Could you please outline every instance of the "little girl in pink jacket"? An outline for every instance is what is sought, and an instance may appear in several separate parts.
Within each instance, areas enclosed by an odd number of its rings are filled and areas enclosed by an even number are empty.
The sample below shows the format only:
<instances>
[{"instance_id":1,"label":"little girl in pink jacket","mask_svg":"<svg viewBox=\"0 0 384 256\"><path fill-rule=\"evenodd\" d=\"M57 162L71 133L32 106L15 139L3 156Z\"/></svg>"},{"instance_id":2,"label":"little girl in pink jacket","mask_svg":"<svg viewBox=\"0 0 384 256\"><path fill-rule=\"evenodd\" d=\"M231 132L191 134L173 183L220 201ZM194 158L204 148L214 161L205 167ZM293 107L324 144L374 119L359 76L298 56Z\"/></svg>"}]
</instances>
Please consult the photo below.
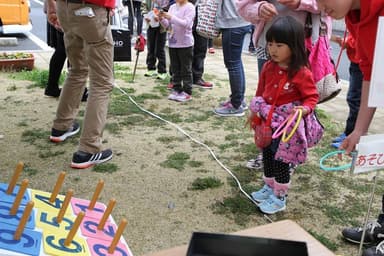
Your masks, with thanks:
<instances>
[{"instance_id":1,"label":"little girl in pink jacket","mask_svg":"<svg viewBox=\"0 0 384 256\"><path fill-rule=\"evenodd\" d=\"M237 0L236 3L238 12L243 19L250 22L255 25L255 30L253 34L253 42L255 46L258 63L258 72L260 78L261 71L264 64L269 59L266 49L266 43L265 36L266 32L277 18L283 16L291 16L298 20L301 24L305 25L307 17L310 16L312 23L312 33L311 38L313 43L316 42L319 36L320 20L326 23L328 31L328 38L330 38L332 31L332 19L319 11L316 0L267 0L263 1L257 0ZM253 169L259 169L263 166L261 153L255 159L251 159L247 164L247 167Z\"/></svg>"}]
</instances>

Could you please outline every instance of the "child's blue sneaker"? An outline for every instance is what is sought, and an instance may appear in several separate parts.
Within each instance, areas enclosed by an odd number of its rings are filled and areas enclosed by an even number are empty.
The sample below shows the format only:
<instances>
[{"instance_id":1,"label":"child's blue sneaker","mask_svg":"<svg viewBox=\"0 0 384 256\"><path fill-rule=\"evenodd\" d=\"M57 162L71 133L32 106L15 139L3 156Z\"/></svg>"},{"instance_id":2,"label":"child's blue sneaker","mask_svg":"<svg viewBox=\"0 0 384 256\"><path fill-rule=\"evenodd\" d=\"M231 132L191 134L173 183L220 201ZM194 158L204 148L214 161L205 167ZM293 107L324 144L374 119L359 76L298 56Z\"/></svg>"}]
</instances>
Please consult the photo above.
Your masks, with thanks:
<instances>
[{"instance_id":1,"label":"child's blue sneaker","mask_svg":"<svg viewBox=\"0 0 384 256\"><path fill-rule=\"evenodd\" d=\"M259 205L259 209L264 213L269 214L273 214L286 209L286 197L278 197L276 196L272 193L268 199L264 201Z\"/></svg>"},{"instance_id":2,"label":"child's blue sneaker","mask_svg":"<svg viewBox=\"0 0 384 256\"><path fill-rule=\"evenodd\" d=\"M346 135L347 134L343 133L341 134L337 137L332 140L332 143L339 143L343 142L346 137Z\"/></svg>"},{"instance_id":3,"label":"child's blue sneaker","mask_svg":"<svg viewBox=\"0 0 384 256\"><path fill-rule=\"evenodd\" d=\"M259 191L253 192L251 193L251 197L256 201L260 203L263 202L269 198L273 193L273 192L272 188L265 184Z\"/></svg>"},{"instance_id":4,"label":"child's blue sneaker","mask_svg":"<svg viewBox=\"0 0 384 256\"><path fill-rule=\"evenodd\" d=\"M337 149L340 147L341 143L342 142L333 142L335 143L331 143L331 146Z\"/></svg>"}]
</instances>

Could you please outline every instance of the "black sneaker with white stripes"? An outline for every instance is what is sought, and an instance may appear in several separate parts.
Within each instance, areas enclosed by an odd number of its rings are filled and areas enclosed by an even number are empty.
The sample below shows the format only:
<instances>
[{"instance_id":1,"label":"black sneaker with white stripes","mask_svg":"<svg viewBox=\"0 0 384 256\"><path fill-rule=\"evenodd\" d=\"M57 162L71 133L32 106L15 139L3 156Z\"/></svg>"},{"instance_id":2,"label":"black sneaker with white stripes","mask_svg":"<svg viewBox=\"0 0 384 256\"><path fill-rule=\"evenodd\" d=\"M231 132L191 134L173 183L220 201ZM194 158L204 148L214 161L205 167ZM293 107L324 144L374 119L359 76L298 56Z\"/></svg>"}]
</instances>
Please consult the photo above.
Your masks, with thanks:
<instances>
[{"instance_id":1,"label":"black sneaker with white stripes","mask_svg":"<svg viewBox=\"0 0 384 256\"><path fill-rule=\"evenodd\" d=\"M365 235L363 243L366 244L374 244L384 240L384 222L380 222L380 217L378 221L374 220L369 221L366 226ZM363 227L354 227L352 228L345 228L342 230L342 234L345 239L353 243L360 243L364 229Z\"/></svg>"},{"instance_id":2,"label":"black sneaker with white stripes","mask_svg":"<svg viewBox=\"0 0 384 256\"><path fill-rule=\"evenodd\" d=\"M76 134L80 131L80 124L75 121L69 129L65 131L61 131L53 128L51 130L50 140L53 142L57 143L62 142L68 138Z\"/></svg>"},{"instance_id":3,"label":"black sneaker with white stripes","mask_svg":"<svg viewBox=\"0 0 384 256\"><path fill-rule=\"evenodd\" d=\"M107 149L97 153L93 154L81 151L76 151L73 155L71 166L73 168L80 169L84 169L93 166L93 165L103 163L112 159L113 154L111 149Z\"/></svg>"}]
</instances>

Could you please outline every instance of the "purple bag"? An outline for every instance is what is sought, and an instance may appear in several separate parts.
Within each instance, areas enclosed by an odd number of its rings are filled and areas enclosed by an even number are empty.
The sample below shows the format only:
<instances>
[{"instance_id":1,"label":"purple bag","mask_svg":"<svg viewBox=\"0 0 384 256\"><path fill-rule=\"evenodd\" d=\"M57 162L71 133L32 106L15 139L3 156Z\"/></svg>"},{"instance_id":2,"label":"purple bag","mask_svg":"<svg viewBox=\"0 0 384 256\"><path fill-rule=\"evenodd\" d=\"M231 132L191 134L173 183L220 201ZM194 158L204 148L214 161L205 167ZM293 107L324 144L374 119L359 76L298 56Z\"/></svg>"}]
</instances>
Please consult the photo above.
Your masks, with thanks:
<instances>
[{"instance_id":1,"label":"purple bag","mask_svg":"<svg viewBox=\"0 0 384 256\"><path fill-rule=\"evenodd\" d=\"M322 124L320 122L317 116L315 111L312 112L314 113L311 113L304 117L303 121L304 119L305 130L308 146L309 148L314 146L319 142L322 137L324 132L324 128Z\"/></svg>"}]
</instances>

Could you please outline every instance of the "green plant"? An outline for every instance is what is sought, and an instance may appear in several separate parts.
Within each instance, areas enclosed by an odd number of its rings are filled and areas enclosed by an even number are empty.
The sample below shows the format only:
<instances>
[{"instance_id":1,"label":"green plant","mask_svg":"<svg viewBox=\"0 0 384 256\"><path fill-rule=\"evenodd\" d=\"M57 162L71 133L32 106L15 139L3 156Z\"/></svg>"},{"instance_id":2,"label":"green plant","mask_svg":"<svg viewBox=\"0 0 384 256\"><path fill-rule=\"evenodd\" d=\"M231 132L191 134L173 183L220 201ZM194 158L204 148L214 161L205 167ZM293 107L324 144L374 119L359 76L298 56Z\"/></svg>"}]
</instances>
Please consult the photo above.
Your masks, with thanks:
<instances>
[{"instance_id":1,"label":"green plant","mask_svg":"<svg viewBox=\"0 0 384 256\"><path fill-rule=\"evenodd\" d=\"M33 83L32 84L28 86L28 88L32 88L36 87L41 88L45 88L48 82L48 78L49 72L48 70L44 70L34 69L30 71L28 71L24 70L20 72L16 72L12 73L9 75L12 79L23 80L32 81ZM59 84L62 84L65 79L65 76L63 72L60 77Z\"/></svg>"},{"instance_id":2,"label":"green plant","mask_svg":"<svg viewBox=\"0 0 384 256\"><path fill-rule=\"evenodd\" d=\"M32 144L39 140L45 140L50 137L48 136L50 135L49 131L47 131L39 129L31 129L33 130L28 130L23 132L22 135L22 141L24 142L28 142Z\"/></svg>"},{"instance_id":3,"label":"green plant","mask_svg":"<svg viewBox=\"0 0 384 256\"><path fill-rule=\"evenodd\" d=\"M210 188L216 188L222 186L223 184L220 179L219 179L215 177L208 177L204 178L198 178L193 181L191 185L191 189L194 190L204 190Z\"/></svg>"},{"instance_id":4,"label":"green plant","mask_svg":"<svg viewBox=\"0 0 384 256\"><path fill-rule=\"evenodd\" d=\"M112 173L117 171L118 170L118 166L116 164L110 163L102 163L104 164L96 165L94 166L92 170L92 171L102 173Z\"/></svg>"},{"instance_id":5,"label":"green plant","mask_svg":"<svg viewBox=\"0 0 384 256\"><path fill-rule=\"evenodd\" d=\"M16 85L12 84L14 85L9 86L7 89L7 91L16 91L17 89Z\"/></svg>"},{"instance_id":6,"label":"green plant","mask_svg":"<svg viewBox=\"0 0 384 256\"><path fill-rule=\"evenodd\" d=\"M337 250L339 245L326 237L324 235L320 234L315 231L311 230L308 230L309 233L324 245L329 249L332 251L336 251Z\"/></svg>"},{"instance_id":7,"label":"green plant","mask_svg":"<svg viewBox=\"0 0 384 256\"><path fill-rule=\"evenodd\" d=\"M177 152L173 154L168 156L166 161L162 162L161 165L163 167L169 168L173 168L179 170L179 171L183 170L187 161L190 157L187 153L179 152Z\"/></svg>"},{"instance_id":8,"label":"green plant","mask_svg":"<svg viewBox=\"0 0 384 256\"><path fill-rule=\"evenodd\" d=\"M16 53L8 53L4 52L0 54L0 59L21 59L32 58L34 57L33 54L29 53L18 52Z\"/></svg>"},{"instance_id":9,"label":"green plant","mask_svg":"<svg viewBox=\"0 0 384 256\"><path fill-rule=\"evenodd\" d=\"M59 150L60 151L44 150L40 152L39 153L39 157L45 159L45 158L49 158L65 154L65 151Z\"/></svg>"},{"instance_id":10,"label":"green plant","mask_svg":"<svg viewBox=\"0 0 384 256\"><path fill-rule=\"evenodd\" d=\"M120 123L107 123L105 126L105 130L106 130L113 134L117 134L120 133L121 129L120 125L118 124Z\"/></svg>"},{"instance_id":11,"label":"green plant","mask_svg":"<svg viewBox=\"0 0 384 256\"><path fill-rule=\"evenodd\" d=\"M24 165L23 172L27 174L28 176L32 176L36 175L39 171L36 169L32 168L28 165Z\"/></svg>"},{"instance_id":12,"label":"green plant","mask_svg":"<svg viewBox=\"0 0 384 256\"><path fill-rule=\"evenodd\" d=\"M194 160L192 160L188 162L189 166L194 167L194 168L201 167L203 164L203 162Z\"/></svg>"}]
</instances>

